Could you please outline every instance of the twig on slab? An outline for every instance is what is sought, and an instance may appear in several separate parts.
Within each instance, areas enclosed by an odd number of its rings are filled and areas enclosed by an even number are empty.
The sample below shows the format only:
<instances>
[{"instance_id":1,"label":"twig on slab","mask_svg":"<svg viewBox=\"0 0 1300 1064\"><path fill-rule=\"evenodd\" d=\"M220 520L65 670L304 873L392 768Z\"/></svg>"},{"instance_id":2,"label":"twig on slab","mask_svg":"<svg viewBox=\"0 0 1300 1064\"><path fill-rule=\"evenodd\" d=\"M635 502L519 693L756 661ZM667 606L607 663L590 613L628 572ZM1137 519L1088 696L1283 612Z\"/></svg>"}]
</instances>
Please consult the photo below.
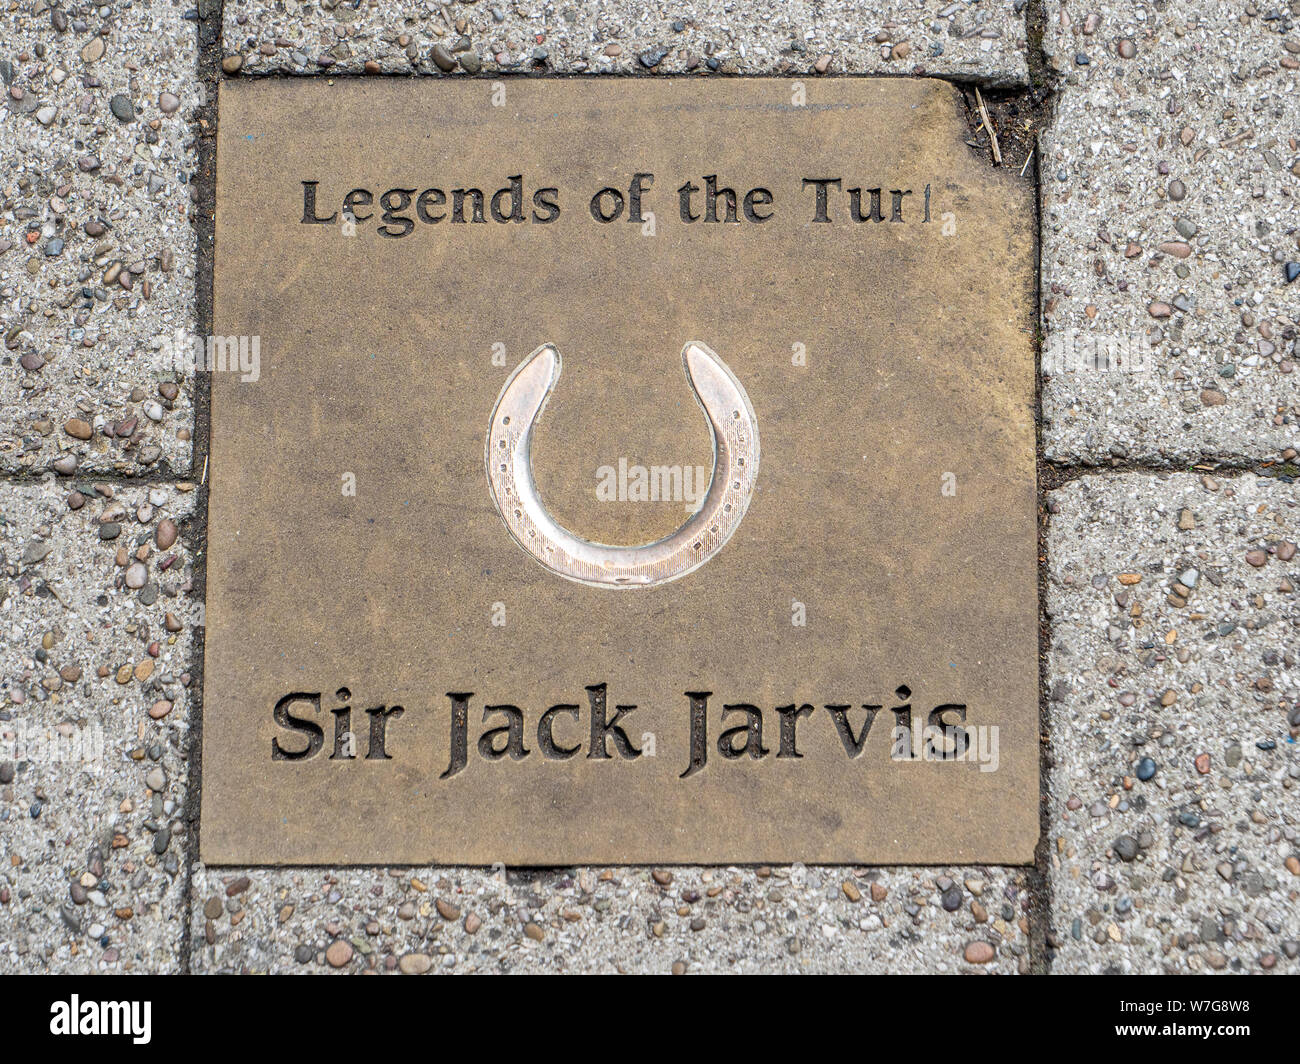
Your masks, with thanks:
<instances>
[{"instance_id":1,"label":"twig on slab","mask_svg":"<svg viewBox=\"0 0 1300 1064\"><path fill-rule=\"evenodd\" d=\"M991 147L994 165L1001 165L1002 159L997 135L992 125L979 88L975 86L975 95L980 116L984 127L989 133L991 140Z\"/></svg>"}]
</instances>

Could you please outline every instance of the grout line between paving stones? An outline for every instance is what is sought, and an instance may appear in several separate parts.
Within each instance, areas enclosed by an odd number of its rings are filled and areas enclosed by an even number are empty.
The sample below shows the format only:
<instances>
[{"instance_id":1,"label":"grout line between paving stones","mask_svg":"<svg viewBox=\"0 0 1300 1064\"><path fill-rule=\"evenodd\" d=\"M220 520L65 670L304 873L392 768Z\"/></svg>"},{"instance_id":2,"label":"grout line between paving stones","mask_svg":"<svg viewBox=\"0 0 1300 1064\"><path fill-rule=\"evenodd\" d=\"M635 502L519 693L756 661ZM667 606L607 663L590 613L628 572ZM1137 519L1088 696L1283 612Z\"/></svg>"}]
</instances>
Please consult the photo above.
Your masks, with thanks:
<instances>
[{"instance_id":1,"label":"grout line between paving stones","mask_svg":"<svg viewBox=\"0 0 1300 1064\"><path fill-rule=\"evenodd\" d=\"M199 193L196 208L195 333L201 336L212 335L213 256L215 235L216 151L217 105L223 19L223 0L201 0L196 28L198 65L197 78L203 90L203 102L196 115L195 130L198 165L194 181ZM186 756L189 770L184 812L186 826L184 851L185 861L182 911L184 920L179 944L181 971L187 975L194 973L193 933L195 904L194 871L199 859L202 764L201 753L205 690L203 669L207 626L198 626L193 637L191 673L195 680L190 699L190 724ZM192 437L192 464L199 482L189 532L195 561L193 579L201 603L206 601L208 489L205 475L210 451L210 372L197 372L193 399L196 420Z\"/></svg>"},{"instance_id":2,"label":"grout line between paving stones","mask_svg":"<svg viewBox=\"0 0 1300 1064\"><path fill-rule=\"evenodd\" d=\"M1048 942L1053 904L1053 885L1051 876L1050 759L1049 655L1051 643L1051 629L1046 610L1048 573L1048 520L1047 497L1050 480L1044 456L1042 388L1043 310L1042 274L1043 236L1041 121L1036 124L1033 149L1035 231L1036 238L1033 311L1035 455L1037 514L1037 576L1039 696L1039 814L1040 832L1030 882L1029 934L1028 939L1029 972L1033 975L1050 975L1053 955ZM1031 93L1041 87L1048 91L1045 115L1050 116L1055 96L1043 44L1046 16L1045 0L1033 0L1025 6L1027 60Z\"/></svg>"},{"instance_id":3,"label":"grout line between paving stones","mask_svg":"<svg viewBox=\"0 0 1300 1064\"><path fill-rule=\"evenodd\" d=\"M470 82L486 82L513 80L560 81L583 80L597 82L643 80L693 80L702 78L737 81L846 80L868 80L873 81L897 79L943 81L964 89L980 88L985 92L1016 96L1028 91L1024 85L1007 86L981 75L965 76L955 72L921 73L910 71L840 71L821 74L812 73L740 72L735 73L686 71L655 73L634 70L569 72L541 68L532 70L512 69L474 74L446 74L417 71L381 71L370 73L348 70L336 72L324 69L309 73L275 70L241 72L235 75L220 74L222 82L251 81L299 81L326 78L332 82L392 80Z\"/></svg>"},{"instance_id":4,"label":"grout line between paving stones","mask_svg":"<svg viewBox=\"0 0 1300 1064\"><path fill-rule=\"evenodd\" d=\"M1248 474L1280 480L1300 479L1300 465L1275 459L1248 461L1229 460L1206 455L1197 461L1160 464L1135 460L1114 459L1104 464L1068 463L1062 464L1043 458L1039 470L1041 493L1053 492L1076 480L1088 477L1137 473L1159 476L1179 473L1212 475L1217 479L1234 479ZM109 485L118 488L165 486L188 483L206 492L207 486L203 479L203 459L207 454L195 447L199 460L193 475L181 475L161 471L144 475L113 473L79 473L67 477L47 472L35 476L11 471L0 471L0 483L16 487L37 485L48 481L70 485L84 482ZM209 403L204 372L203 406ZM202 425L206 440L207 427L205 410Z\"/></svg>"},{"instance_id":5,"label":"grout line between paving stones","mask_svg":"<svg viewBox=\"0 0 1300 1064\"><path fill-rule=\"evenodd\" d=\"M1035 138L1034 192L1036 247L1035 252L1033 349L1035 362L1034 392L1037 552L1038 661L1039 735L1039 814L1040 830L1030 881L1029 941L1028 945L1030 974L1050 975L1051 951L1046 947L1052 908L1052 883L1050 873L1050 818L1048 805L1050 760L1048 755L1050 738L1048 693L1049 689L1048 662L1051 639L1050 624L1046 612L1048 570L1047 563L1048 526L1046 501L1047 483L1044 467L1041 358L1043 345L1042 316L1042 219L1041 156Z\"/></svg>"}]
</instances>

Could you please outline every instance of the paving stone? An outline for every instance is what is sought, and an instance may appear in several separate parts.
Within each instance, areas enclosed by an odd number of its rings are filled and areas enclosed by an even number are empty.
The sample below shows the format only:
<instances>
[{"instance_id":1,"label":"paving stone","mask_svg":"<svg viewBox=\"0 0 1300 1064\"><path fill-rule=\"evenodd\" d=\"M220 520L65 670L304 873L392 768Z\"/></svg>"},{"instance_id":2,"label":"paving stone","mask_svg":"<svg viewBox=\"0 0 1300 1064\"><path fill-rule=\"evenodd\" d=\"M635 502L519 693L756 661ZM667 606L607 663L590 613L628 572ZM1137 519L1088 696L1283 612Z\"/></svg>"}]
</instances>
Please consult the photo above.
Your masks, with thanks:
<instances>
[{"instance_id":1,"label":"paving stone","mask_svg":"<svg viewBox=\"0 0 1300 1064\"><path fill-rule=\"evenodd\" d=\"M1053 121L1042 139L1044 378L1044 445L1051 461L1099 462L1115 457L1170 464L1208 455L1249 461L1270 458L1300 442L1300 383L1296 349L1300 289L1287 282L1286 262L1300 260L1300 240L1295 221L1300 184L1300 36L1293 5L1108 3L1047 0L1044 48L1060 79ZM1089 359L1108 348L1123 355L1132 373L1101 356L1101 370Z\"/></svg>"},{"instance_id":2,"label":"paving stone","mask_svg":"<svg viewBox=\"0 0 1300 1064\"><path fill-rule=\"evenodd\" d=\"M243 73L294 72L499 74L504 71L578 73L678 73L695 70L753 74L924 73L1010 85L1027 84L1024 5L1016 0L897 0L881 5L852 0L831 4L768 1L743 7L700 2L642 5L613 0L582 4L517 5L499 2L399 5L387 0L357 5L326 0L321 4L245 2L225 3L223 45L230 69Z\"/></svg>"},{"instance_id":3,"label":"paving stone","mask_svg":"<svg viewBox=\"0 0 1300 1064\"><path fill-rule=\"evenodd\" d=\"M178 971L182 966L186 834L182 811L186 796L190 668L195 607L188 593L194 560L191 546L183 536L166 552L152 548L157 526L169 517L185 529L195 497L175 485L96 489L77 478L86 499L78 509L68 508L69 483L48 478L41 484L0 484L0 972ZM127 590L117 552L134 555L144 551L148 580L140 590ZM100 533L111 524L119 527L111 540ZM182 623L168 631L168 613Z\"/></svg>"},{"instance_id":4,"label":"paving stone","mask_svg":"<svg viewBox=\"0 0 1300 1064\"><path fill-rule=\"evenodd\" d=\"M1084 477L1051 494L1047 611L1053 626L1048 676L1052 759L1049 792L1054 972L1118 972L1297 971L1294 945L1300 938L1300 800L1300 667L1300 563L1293 548L1300 538L1300 502L1294 485L1252 474L1224 477L1136 474Z\"/></svg>"},{"instance_id":5,"label":"paving stone","mask_svg":"<svg viewBox=\"0 0 1300 1064\"><path fill-rule=\"evenodd\" d=\"M552 972L702 972L983 972L1013 974L1028 969L1027 872L1007 868L854 870L847 868L588 868L521 873L453 868L235 870L197 866L194 875L193 971L200 972L359 972L363 971ZM955 912L944 909L944 891L959 900Z\"/></svg>"},{"instance_id":6,"label":"paving stone","mask_svg":"<svg viewBox=\"0 0 1300 1064\"><path fill-rule=\"evenodd\" d=\"M1039 837L1033 392L1033 201L1014 171L994 172L968 148L959 92L937 79L837 79L820 84L817 107L790 107L784 79L517 80L499 109L470 80L289 78L236 81L222 87L214 328L259 333L277 368L254 387L228 374L213 382L206 684L226 696L203 730L202 858L216 864L451 863L821 862L1030 864ZM525 173L491 202L526 201L540 180L570 215L529 239L546 253L520 255L520 226L475 226L441 225L407 222L420 251L373 271L392 246L387 225L304 226L302 176L322 177L311 217L331 217L372 166L366 146L382 142L394 165L475 128L457 155L460 173ZM673 455L705 486L713 460L697 414L672 399L685 371L718 374L717 395L697 385L718 433L715 493L686 525L668 480L647 493L669 506L612 506L597 492L544 516L504 471L526 464L534 406L523 391L561 377L540 429L564 448L530 460L540 498L575 497L576 479L621 454ZM915 726L961 717L970 733L949 732L948 763L919 773L877 723L864 750L846 718L818 707L799 732L798 763L767 770L781 702L795 689L810 702L909 703ZM930 225L931 185L893 193L899 220L865 233L842 201L817 226L803 158L829 159L829 173L934 173L934 220L962 211L962 236L950 241ZM735 224L683 224L671 192L701 158L707 170L760 174L774 213L760 234L737 245ZM331 692L346 686L357 713L384 700L385 766L349 766L281 726L270 750L266 722L332 712ZM637 252L587 210L591 194L634 155L651 191L645 196L672 237ZM518 356L547 341L509 380L461 356L438 367L438 388L458 401L430 406L428 391L406 387L428 367L427 335L473 336ZM538 740L515 744L501 766L477 730L486 686ZM647 543L672 534L682 549L667 560L637 566L542 531L557 522L598 543ZM594 742L586 758L559 750L537 713L574 696ZM611 703L640 703L628 736L658 735L653 747L619 739L608 766L599 738L603 689ZM704 563L708 575L662 587L575 597L571 580L658 584ZM898 260L891 274L863 287L864 240ZM383 471L432 464L440 474L419 496ZM935 473L935 453L979 452L981 461L953 476ZM388 660L389 637L352 622L378 608L403 649ZM419 571L439 574L435 601L411 572L409 542L420 543ZM764 352L796 340L788 374L774 374ZM872 598L896 604L883 631L862 608ZM363 455L353 434L321 430L327 423L371 425ZM725 705L742 695L755 701L740 733ZM552 157L555 143L590 143L572 166ZM978 507L956 508L945 483L959 477ZM680 347L699 328L734 370L696 346ZM591 437L592 401L618 435ZM438 307L418 294L432 275L445 278ZM837 368L805 376L805 348ZM302 490L269 494L268 467ZM712 561L746 511L751 489L766 497ZM692 332L664 336L664 305ZM791 532L816 512L817 544ZM492 491L484 491L484 440L490 428ZM264 294L299 276L268 313ZM419 319L422 328L392 336L394 319ZM918 737L912 759L943 760ZM481 809L470 832L451 810ZM891 411L860 419L873 395ZM863 509L880 511L863 539ZM866 461L845 457L849 437ZM304 379L321 401L303 402Z\"/></svg>"},{"instance_id":7,"label":"paving stone","mask_svg":"<svg viewBox=\"0 0 1300 1064\"><path fill-rule=\"evenodd\" d=\"M0 451L0 471L32 474L73 465L83 473L187 472L191 464L193 379L184 379L174 401L159 395L154 348L160 338L194 328L194 231L189 222L195 154L191 117L198 102L196 31L180 6L139 4L64 12L58 23L45 0L27 0L0 13L0 40L4 40L4 106L0 106ZM73 417L92 424L89 439L73 438L63 427Z\"/></svg>"}]
</instances>

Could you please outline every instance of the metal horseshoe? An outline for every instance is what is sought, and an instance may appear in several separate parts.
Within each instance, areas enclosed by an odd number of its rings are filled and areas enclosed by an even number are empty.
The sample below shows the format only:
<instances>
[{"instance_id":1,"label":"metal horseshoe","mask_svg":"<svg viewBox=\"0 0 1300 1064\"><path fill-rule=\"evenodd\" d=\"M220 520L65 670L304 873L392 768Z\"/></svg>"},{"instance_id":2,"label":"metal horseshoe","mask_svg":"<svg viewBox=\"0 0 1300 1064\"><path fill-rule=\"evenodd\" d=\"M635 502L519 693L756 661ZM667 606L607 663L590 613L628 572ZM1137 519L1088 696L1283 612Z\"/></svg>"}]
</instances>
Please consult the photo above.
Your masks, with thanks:
<instances>
[{"instance_id":1,"label":"metal horseshoe","mask_svg":"<svg viewBox=\"0 0 1300 1064\"><path fill-rule=\"evenodd\" d=\"M687 342L681 355L689 384L705 414L713 443L713 474L701 507L681 528L663 539L637 546L613 546L587 541L561 526L542 504L532 474L530 452L534 427L561 373L561 355L551 343L540 347L515 369L503 388L492 412L485 457L490 490L497 508L514 540L549 570L569 580L602 588L651 587L691 574L721 550L740 523L751 499L759 463L759 441L755 415L744 388L723 361L703 343Z\"/></svg>"}]
</instances>

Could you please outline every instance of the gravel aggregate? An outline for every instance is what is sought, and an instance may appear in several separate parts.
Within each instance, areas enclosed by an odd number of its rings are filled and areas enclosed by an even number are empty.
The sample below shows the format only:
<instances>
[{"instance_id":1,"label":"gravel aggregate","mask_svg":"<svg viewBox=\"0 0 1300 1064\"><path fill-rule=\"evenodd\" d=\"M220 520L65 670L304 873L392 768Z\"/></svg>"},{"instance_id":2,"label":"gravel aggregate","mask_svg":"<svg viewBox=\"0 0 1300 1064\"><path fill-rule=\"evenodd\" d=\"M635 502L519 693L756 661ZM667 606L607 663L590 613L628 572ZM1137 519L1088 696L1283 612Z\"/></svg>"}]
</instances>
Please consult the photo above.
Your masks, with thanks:
<instances>
[{"instance_id":1,"label":"gravel aggregate","mask_svg":"<svg viewBox=\"0 0 1300 1064\"><path fill-rule=\"evenodd\" d=\"M0 972L178 971L184 967L181 946L186 901L187 793L193 634L201 615L192 596L194 554L187 535L194 495L190 485L112 487L77 478L33 484L0 483ZM137 589L125 578L132 564L141 566L146 578ZM173 524L181 533L164 551Z\"/></svg>"},{"instance_id":2,"label":"gravel aggregate","mask_svg":"<svg viewBox=\"0 0 1300 1064\"><path fill-rule=\"evenodd\" d=\"M0 114L0 474L188 474L194 426L192 377L182 378L172 399L159 394L161 382L178 383L176 375L157 369L159 341L195 328L195 231L190 222L196 157L191 116L199 101L196 30L180 6L126 3L65 10L40 0L27 0L0 11L0 77L5 95ZM71 420L90 427L85 433L68 431Z\"/></svg>"},{"instance_id":3,"label":"gravel aggregate","mask_svg":"<svg viewBox=\"0 0 1300 1064\"><path fill-rule=\"evenodd\" d=\"M1300 627L1299 498L1293 484L1249 473L1238 476L1125 474L1087 476L1051 494L1047 611L1053 630L1048 670L1052 770L1049 775L1053 972L1129 972L1296 971L1300 936Z\"/></svg>"},{"instance_id":4,"label":"gravel aggregate","mask_svg":"<svg viewBox=\"0 0 1300 1064\"><path fill-rule=\"evenodd\" d=\"M1239 3L1103 4L1047 0L1044 48L1058 81L1053 117L1041 140L1044 367L1044 451L1052 461L1097 464L1120 460L1173 466L1207 456L1244 462L1274 457L1300 443L1300 383L1296 349L1300 296L1286 265L1300 259L1300 234L1296 220L1300 187L1300 33L1295 6Z\"/></svg>"},{"instance_id":5,"label":"gravel aggregate","mask_svg":"<svg viewBox=\"0 0 1300 1064\"><path fill-rule=\"evenodd\" d=\"M412 73L460 76L537 73L819 75L841 73L931 74L1013 87L1027 82L1023 5L1011 0L893 0L881 5L848 0L832 4L770 0L741 7L716 2L634 5L618 0L583 3L419 3L287 3L233 2L224 5L223 47L227 73Z\"/></svg>"}]
</instances>

